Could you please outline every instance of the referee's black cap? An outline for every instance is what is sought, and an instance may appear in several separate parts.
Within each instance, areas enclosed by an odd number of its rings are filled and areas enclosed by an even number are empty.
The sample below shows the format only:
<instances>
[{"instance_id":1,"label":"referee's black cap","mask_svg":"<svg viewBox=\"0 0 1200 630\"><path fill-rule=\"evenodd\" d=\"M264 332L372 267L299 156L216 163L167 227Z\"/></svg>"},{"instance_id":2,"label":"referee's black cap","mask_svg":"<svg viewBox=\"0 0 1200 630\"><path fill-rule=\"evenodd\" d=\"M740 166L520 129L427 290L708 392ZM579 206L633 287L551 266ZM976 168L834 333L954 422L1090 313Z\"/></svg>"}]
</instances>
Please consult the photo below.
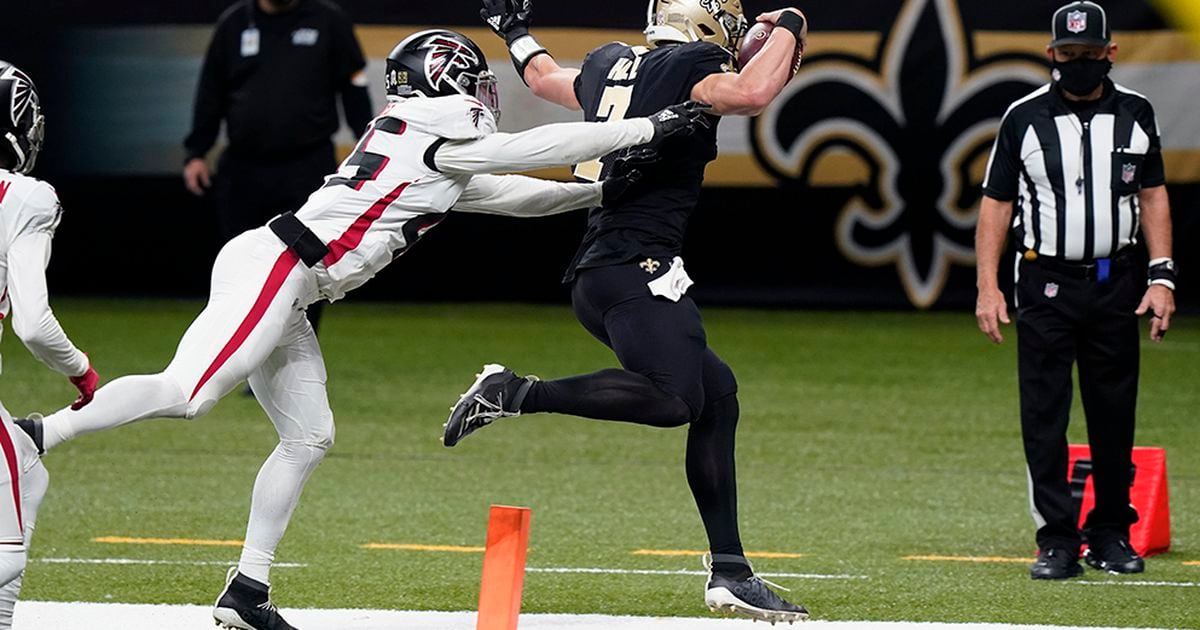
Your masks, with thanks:
<instances>
[{"instance_id":1,"label":"referee's black cap","mask_svg":"<svg viewBox=\"0 0 1200 630\"><path fill-rule=\"evenodd\" d=\"M1078 1L1063 6L1055 12L1052 22L1052 40L1049 46L1054 47L1070 44L1081 44L1091 46L1107 46L1111 40L1111 29L1104 9L1096 3L1088 1Z\"/></svg>"}]
</instances>

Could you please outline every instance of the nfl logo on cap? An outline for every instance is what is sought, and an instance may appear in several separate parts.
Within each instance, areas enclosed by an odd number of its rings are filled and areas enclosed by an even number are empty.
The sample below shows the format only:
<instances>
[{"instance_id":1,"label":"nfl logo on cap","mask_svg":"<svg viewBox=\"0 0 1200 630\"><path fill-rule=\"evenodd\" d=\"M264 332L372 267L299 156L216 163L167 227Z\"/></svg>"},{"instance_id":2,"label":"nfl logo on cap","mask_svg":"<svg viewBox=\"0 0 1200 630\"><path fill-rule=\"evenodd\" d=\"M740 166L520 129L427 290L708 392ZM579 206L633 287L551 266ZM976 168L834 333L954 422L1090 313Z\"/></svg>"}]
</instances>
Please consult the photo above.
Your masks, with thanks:
<instances>
[{"instance_id":1,"label":"nfl logo on cap","mask_svg":"<svg viewBox=\"0 0 1200 630\"><path fill-rule=\"evenodd\" d=\"M1075 11L1068 14L1067 19L1067 30L1073 33L1081 33L1087 29L1087 14L1082 11Z\"/></svg>"}]
</instances>

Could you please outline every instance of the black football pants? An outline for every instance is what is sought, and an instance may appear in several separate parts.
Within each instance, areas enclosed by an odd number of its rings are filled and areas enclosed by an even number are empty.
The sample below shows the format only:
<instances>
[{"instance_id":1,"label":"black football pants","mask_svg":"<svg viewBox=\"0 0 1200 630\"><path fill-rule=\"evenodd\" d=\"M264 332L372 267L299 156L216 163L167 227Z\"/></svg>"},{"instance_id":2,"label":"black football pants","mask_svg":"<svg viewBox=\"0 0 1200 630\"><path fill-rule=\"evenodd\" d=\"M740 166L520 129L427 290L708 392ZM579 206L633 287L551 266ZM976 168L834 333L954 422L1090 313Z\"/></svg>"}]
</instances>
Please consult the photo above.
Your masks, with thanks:
<instances>
[{"instance_id":1,"label":"black football pants","mask_svg":"<svg viewBox=\"0 0 1200 630\"><path fill-rule=\"evenodd\" d=\"M623 368L536 383L530 390L520 408L524 412L553 412L604 420L629 422L660 427L689 426L685 466L689 484L706 529L717 572L737 573L746 568L737 523L737 497L734 450L739 411L736 395L737 385L733 372L707 345L703 323L695 303L687 295L677 302L652 295L645 284L666 272L671 261L662 259L651 274L636 263L579 270L572 292L573 310L586 330L614 351Z\"/></svg>"},{"instance_id":2,"label":"black football pants","mask_svg":"<svg viewBox=\"0 0 1200 630\"><path fill-rule=\"evenodd\" d=\"M1077 507L1069 488L1067 429L1072 398L1072 365L1077 364L1092 460L1096 503L1085 523L1083 536L1128 536L1129 526L1137 520L1137 513L1130 505L1131 465L1139 368L1139 323L1134 313L1146 286L1128 259L1114 262L1110 278L1101 282L1092 271L1082 276L1042 262L1021 260L1016 290L1017 298L1018 357L1022 431L1031 484L1031 507L1036 524L1039 549L1064 548L1077 553L1081 543Z\"/></svg>"},{"instance_id":3,"label":"black football pants","mask_svg":"<svg viewBox=\"0 0 1200 630\"><path fill-rule=\"evenodd\" d=\"M214 184L219 231L222 242L226 242L245 231L263 226L272 218L281 213L298 210L312 193L321 187L326 176L332 174L337 168L332 143L324 143L313 148L300 151L286 158L273 160L243 156L228 150L221 155ZM315 330L318 326L324 301L317 301L308 307L307 316Z\"/></svg>"}]
</instances>

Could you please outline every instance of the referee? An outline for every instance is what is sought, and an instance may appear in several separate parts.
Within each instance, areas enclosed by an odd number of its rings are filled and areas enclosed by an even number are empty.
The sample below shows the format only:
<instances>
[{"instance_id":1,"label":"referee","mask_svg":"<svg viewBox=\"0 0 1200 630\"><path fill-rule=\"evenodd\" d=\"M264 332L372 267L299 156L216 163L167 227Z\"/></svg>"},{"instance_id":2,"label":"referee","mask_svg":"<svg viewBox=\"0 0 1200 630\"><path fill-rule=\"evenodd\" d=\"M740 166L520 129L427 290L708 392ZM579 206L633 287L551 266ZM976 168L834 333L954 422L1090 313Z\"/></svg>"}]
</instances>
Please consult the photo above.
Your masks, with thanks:
<instances>
[{"instance_id":1,"label":"referee","mask_svg":"<svg viewBox=\"0 0 1200 630\"><path fill-rule=\"evenodd\" d=\"M1022 432L1031 488L1031 509L1037 528L1038 559L1031 569L1033 579L1064 579L1084 573L1078 561L1081 542L1088 542L1087 563L1095 568L1120 573L1143 572L1145 563L1129 545L1129 528L1139 517L1129 503L1139 365L1138 316L1151 315L1150 338L1162 341L1174 310L1175 267L1171 259L1171 221L1158 128L1150 101L1106 78L1117 55L1104 9L1091 2L1072 2L1054 13L1049 57L1054 81L1011 105L1003 119L988 167L976 236L978 264L977 318L980 329L997 344L1003 341L999 323L1009 323L1005 298L998 287L997 270L1010 224L1019 250L1015 294ZM1072 365L1077 364L1091 450L1096 501L1081 533L1067 478L1067 430L1072 394ZM1140 232L1150 252L1148 272L1134 253Z\"/></svg>"},{"instance_id":2,"label":"referee","mask_svg":"<svg viewBox=\"0 0 1200 630\"><path fill-rule=\"evenodd\" d=\"M219 161L215 190L218 221L222 242L262 225L277 214L298 209L337 167L332 137L340 126L336 97L340 94L347 122L356 136L361 136L372 117L364 70L367 65L348 16L329 0L239 0L220 17L206 55L196 97L192 131L185 141L187 157L183 174L187 189L201 196L212 180L204 157L214 146L223 120L229 144ZM320 311L310 307L309 317L315 328Z\"/></svg>"}]
</instances>

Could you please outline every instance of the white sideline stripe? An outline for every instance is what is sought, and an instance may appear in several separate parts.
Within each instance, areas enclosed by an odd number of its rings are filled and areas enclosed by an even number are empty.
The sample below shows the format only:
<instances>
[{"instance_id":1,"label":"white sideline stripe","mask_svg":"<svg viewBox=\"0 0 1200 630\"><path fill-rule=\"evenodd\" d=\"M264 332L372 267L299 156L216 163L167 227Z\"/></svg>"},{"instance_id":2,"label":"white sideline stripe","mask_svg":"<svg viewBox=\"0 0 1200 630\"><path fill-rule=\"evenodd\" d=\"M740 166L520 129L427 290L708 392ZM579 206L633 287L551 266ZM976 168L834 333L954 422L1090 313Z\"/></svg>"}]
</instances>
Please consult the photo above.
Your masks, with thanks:
<instances>
[{"instance_id":1,"label":"white sideline stripe","mask_svg":"<svg viewBox=\"0 0 1200 630\"><path fill-rule=\"evenodd\" d=\"M17 602L14 630L42 630L48 628L61 630L212 630L213 624L210 606L40 602ZM283 611L289 622L311 630L475 630L475 612L420 612L414 611L290 609ZM520 618L520 630L748 630L752 626L747 620L707 618L662 618L592 615L526 614ZM849 621L841 622L809 621L803 627L825 630L1036 630L1065 628L1061 626L992 624L988 623L969 624Z\"/></svg>"},{"instance_id":2,"label":"white sideline stripe","mask_svg":"<svg viewBox=\"0 0 1200 630\"><path fill-rule=\"evenodd\" d=\"M236 566L238 561L197 561L175 560L157 560L122 558L52 558L36 558L31 561L47 564L72 564L95 565L159 565L182 566ZM309 565L301 563L274 563L272 568L303 568Z\"/></svg>"},{"instance_id":3,"label":"white sideline stripe","mask_svg":"<svg viewBox=\"0 0 1200 630\"><path fill-rule=\"evenodd\" d=\"M1087 585L1131 586L1177 587L1200 587L1200 583L1194 582L1145 581L1120 581L1116 580L1110 581L1101 581L1067 580L1068 583Z\"/></svg>"},{"instance_id":4,"label":"white sideline stripe","mask_svg":"<svg viewBox=\"0 0 1200 630\"><path fill-rule=\"evenodd\" d=\"M235 566L237 561L198 561L176 560L156 560L121 558L37 558L32 561L48 564L117 565L130 565L134 566L153 565L188 566ZM659 570L558 567L528 567L526 573L573 574L693 576L707 576L708 572L696 570ZM863 575L798 573L759 573L761 577L825 580L864 580L869 578ZM309 565L302 563L277 563L272 565L275 568L304 568Z\"/></svg>"},{"instance_id":5,"label":"white sideline stripe","mask_svg":"<svg viewBox=\"0 0 1200 630\"><path fill-rule=\"evenodd\" d=\"M633 575L708 576L708 572L696 570L653 570L631 569L587 568L540 568L530 567L525 570L529 573L586 574L621 575ZM864 575L833 574L793 573L756 573L762 577L776 577L802 579L835 580L864 580L869 578Z\"/></svg>"}]
</instances>

